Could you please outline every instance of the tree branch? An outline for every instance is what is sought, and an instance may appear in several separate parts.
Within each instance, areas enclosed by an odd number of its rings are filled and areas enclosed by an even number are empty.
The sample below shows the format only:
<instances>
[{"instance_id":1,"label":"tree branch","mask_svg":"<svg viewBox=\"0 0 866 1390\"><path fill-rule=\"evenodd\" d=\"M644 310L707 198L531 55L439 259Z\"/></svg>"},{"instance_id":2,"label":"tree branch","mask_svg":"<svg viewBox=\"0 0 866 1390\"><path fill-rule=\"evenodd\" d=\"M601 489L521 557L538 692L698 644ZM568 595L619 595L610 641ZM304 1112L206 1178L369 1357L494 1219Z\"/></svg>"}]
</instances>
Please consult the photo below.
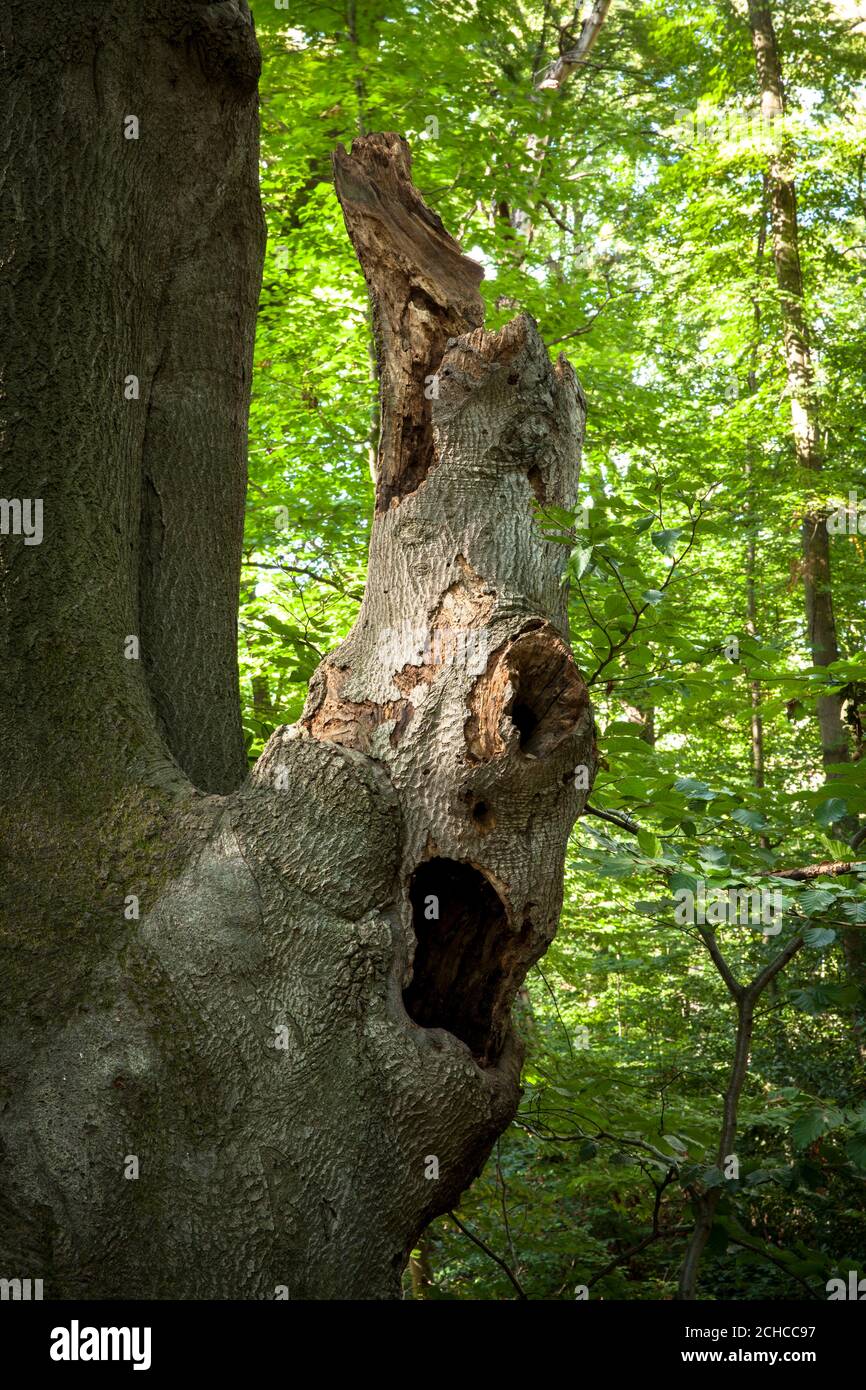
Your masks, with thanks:
<instances>
[{"instance_id":1,"label":"tree branch","mask_svg":"<svg viewBox=\"0 0 866 1390\"><path fill-rule=\"evenodd\" d=\"M509 1279L516 1291L519 1299L528 1301L528 1297L518 1280L505 1261L500 1258L488 1245L465 1226L451 1210L448 1214L450 1218L465 1236L479 1248L502 1269Z\"/></svg>"},{"instance_id":2,"label":"tree branch","mask_svg":"<svg viewBox=\"0 0 866 1390\"><path fill-rule=\"evenodd\" d=\"M580 815L591 815L610 823L632 834L638 835L641 827L629 817L615 812L599 809L586 803Z\"/></svg>"},{"instance_id":3,"label":"tree branch","mask_svg":"<svg viewBox=\"0 0 866 1390\"><path fill-rule=\"evenodd\" d=\"M866 861L831 861L812 865L774 870L770 876L777 876L802 881L807 881L822 876L836 876L854 872L858 869L866 869Z\"/></svg>"},{"instance_id":4,"label":"tree branch","mask_svg":"<svg viewBox=\"0 0 866 1390\"><path fill-rule=\"evenodd\" d=\"M588 17L583 23L577 44L574 49L562 54L548 68L538 86L539 90L552 89L556 90L560 88L574 69L585 64L597 40L603 24L611 5L611 0L597 0Z\"/></svg>"}]
</instances>

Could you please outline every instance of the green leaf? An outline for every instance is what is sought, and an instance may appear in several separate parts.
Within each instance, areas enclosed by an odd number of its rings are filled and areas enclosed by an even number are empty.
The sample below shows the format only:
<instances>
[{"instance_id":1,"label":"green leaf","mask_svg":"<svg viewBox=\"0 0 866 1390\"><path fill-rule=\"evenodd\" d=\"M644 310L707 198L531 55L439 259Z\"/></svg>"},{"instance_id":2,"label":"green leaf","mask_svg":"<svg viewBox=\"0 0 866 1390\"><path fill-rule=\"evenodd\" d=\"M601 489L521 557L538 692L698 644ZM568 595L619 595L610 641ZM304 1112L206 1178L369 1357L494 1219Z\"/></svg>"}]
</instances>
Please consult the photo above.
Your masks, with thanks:
<instances>
[{"instance_id":1,"label":"green leaf","mask_svg":"<svg viewBox=\"0 0 866 1390\"><path fill-rule=\"evenodd\" d=\"M831 797L822 802L816 809L815 818L822 827L829 828L847 815L847 801L837 797Z\"/></svg>"},{"instance_id":2,"label":"green leaf","mask_svg":"<svg viewBox=\"0 0 866 1390\"><path fill-rule=\"evenodd\" d=\"M846 1151L848 1156L857 1168L866 1171L866 1133L860 1133L853 1136L848 1142L846 1146Z\"/></svg>"},{"instance_id":3,"label":"green leaf","mask_svg":"<svg viewBox=\"0 0 866 1390\"><path fill-rule=\"evenodd\" d=\"M673 557L676 549L676 543L683 534L684 528L674 528L651 533L652 544L663 554L669 557Z\"/></svg>"},{"instance_id":4,"label":"green leaf","mask_svg":"<svg viewBox=\"0 0 866 1390\"><path fill-rule=\"evenodd\" d=\"M674 900L669 898L654 900L638 900L633 903L634 909L642 915L649 916L659 915L670 911L674 905Z\"/></svg>"},{"instance_id":5,"label":"green leaf","mask_svg":"<svg viewBox=\"0 0 866 1390\"><path fill-rule=\"evenodd\" d=\"M690 777L685 777L677 780L674 785L674 790L694 800L712 800L715 795L709 788L706 783Z\"/></svg>"},{"instance_id":6,"label":"green leaf","mask_svg":"<svg viewBox=\"0 0 866 1390\"><path fill-rule=\"evenodd\" d=\"M761 813L743 807L739 807L731 813L733 820L742 825L754 830L761 830L767 827L768 823L765 818Z\"/></svg>"},{"instance_id":7,"label":"green leaf","mask_svg":"<svg viewBox=\"0 0 866 1390\"><path fill-rule=\"evenodd\" d=\"M575 576L578 580L582 578L591 565L593 553L593 546L588 546L579 545L574 548L572 555L572 563Z\"/></svg>"},{"instance_id":8,"label":"green leaf","mask_svg":"<svg viewBox=\"0 0 866 1390\"><path fill-rule=\"evenodd\" d=\"M837 984L818 982L816 984L792 990L789 997L794 1006L802 1012L815 1016L830 1009L847 1008L856 1003L859 997L858 987L854 984Z\"/></svg>"},{"instance_id":9,"label":"green leaf","mask_svg":"<svg viewBox=\"0 0 866 1390\"><path fill-rule=\"evenodd\" d=\"M819 1110L813 1110L805 1113L794 1123L791 1129L791 1134L793 1141L797 1147L804 1148L811 1144L824 1133L827 1127L823 1113Z\"/></svg>"},{"instance_id":10,"label":"green leaf","mask_svg":"<svg viewBox=\"0 0 866 1390\"><path fill-rule=\"evenodd\" d=\"M674 893L683 891L696 892L698 880L696 875L680 872L676 872L670 876L670 885L671 889Z\"/></svg>"},{"instance_id":11,"label":"green leaf","mask_svg":"<svg viewBox=\"0 0 866 1390\"><path fill-rule=\"evenodd\" d=\"M661 854L662 846L660 841L652 832L642 829L638 833L637 838L639 846L644 855L649 858L655 859Z\"/></svg>"},{"instance_id":12,"label":"green leaf","mask_svg":"<svg viewBox=\"0 0 866 1390\"><path fill-rule=\"evenodd\" d=\"M776 1177L775 1171L767 1169L756 1168L747 1174L745 1180L748 1187L759 1186L775 1181Z\"/></svg>"},{"instance_id":13,"label":"green leaf","mask_svg":"<svg viewBox=\"0 0 866 1390\"><path fill-rule=\"evenodd\" d=\"M836 933L832 928L812 927L806 927L802 933L805 944L811 948L816 949L820 949L832 943L836 937Z\"/></svg>"},{"instance_id":14,"label":"green leaf","mask_svg":"<svg viewBox=\"0 0 866 1390\"><path fill-rule=\"evenodd\" d=\"M823 911L832 905L835 900L835 895L826 889L816 888L810 888L800 894L797 901L804 912L809 915Z\"/></svg>"},{"instance_id":15,"label":"green leaf","mask_svg":"<svg viewBox=\"0 0 866 1390\"><path fill-rule=\"evenodd\" d=\"M730 862L728 854L723 848L713 845L702 845L698 847L698 853L702 860L717 866L725 866Z\"/></svg>"},{"instance_id":16,"label":"green leaf","mask_svg":"<svg viewBox=\"0 0 866 1390\"><path fill-rule=\"evenodd\" d=\"M676 1152L682 1154L687 1153L687 1145L676 1135L666 1134L662 1136L664 1142Z\"/></svg>"}]
</instances>

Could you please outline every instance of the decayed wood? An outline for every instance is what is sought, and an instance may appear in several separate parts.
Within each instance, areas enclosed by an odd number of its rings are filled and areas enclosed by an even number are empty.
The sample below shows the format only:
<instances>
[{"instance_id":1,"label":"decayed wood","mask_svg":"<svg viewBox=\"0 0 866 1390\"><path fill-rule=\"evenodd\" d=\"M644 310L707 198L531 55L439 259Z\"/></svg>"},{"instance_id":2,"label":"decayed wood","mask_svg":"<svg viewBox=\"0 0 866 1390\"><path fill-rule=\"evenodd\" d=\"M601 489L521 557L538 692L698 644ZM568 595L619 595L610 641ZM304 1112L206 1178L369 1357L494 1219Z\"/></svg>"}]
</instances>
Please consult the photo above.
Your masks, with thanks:
<instances>
[{"instance_id":1,"label":"decayed wood","mask_svg":"<svg viewBox=\"0 0 866 1390\"><path fill-rule=\"evenodd\" d=\"M383 510L419 485L432 463L433 449L429 404L431 382L448 340L483 322L483 305L477 287L484 274L478 264L465 257L436 214L426 206L411 181L411 162L408 144L396 134L382 134L354 142L350 155L340 146L333 156L335 185L349 233L370 290L380 383L381 430L377 474L377 510Z\"/></svg>"},{"instance_id":2,"label":"decayed wood","mask_svg":"<svg viewBox=\"0 0 866 1390\"><path fill-rule=\"evenodd\" d=\"M365 269L373 301L382 384L382 432L378 505L371 538L367 588L356 626L315 675L300 727L315 737L362 749L386 768L400 806L403 831L400 872L407 1008L417 1023L454 1033L488 1066L495 1064L508 1038L510 1002L528 968L550 942L559 916L564 848L596 763L588 690L568 648L562 549L543 538L532 513L537 499L566 508L574 503L585 405L573 371L562 356L554 367L531 319L524 315L492 334L481 328L480 269L467 259L411 186L408 150L399 136L365 136L335 158L335 181L348 230ZM418 882L442 902L438 929L419 913ZM573 773L579 764L588 769L578 788Z\"/></svg>"}]
</instances>

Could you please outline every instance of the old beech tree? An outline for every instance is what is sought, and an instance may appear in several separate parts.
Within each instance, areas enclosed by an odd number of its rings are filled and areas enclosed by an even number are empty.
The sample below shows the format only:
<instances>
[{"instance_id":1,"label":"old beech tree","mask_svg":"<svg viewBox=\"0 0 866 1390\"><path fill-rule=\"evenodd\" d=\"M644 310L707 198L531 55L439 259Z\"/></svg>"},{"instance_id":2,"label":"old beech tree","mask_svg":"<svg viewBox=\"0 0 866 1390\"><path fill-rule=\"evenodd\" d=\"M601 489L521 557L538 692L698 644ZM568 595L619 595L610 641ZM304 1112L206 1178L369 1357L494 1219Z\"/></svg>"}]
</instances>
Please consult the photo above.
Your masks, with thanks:
<instances>
[{"instance_id":1,"label":"old beech tree","mask_svg":"<svg viewBox=\"0 0 866 1390\"><path fill-rule=\"evenodd\" d=\"M257 41L244 1L122 0L110 7L27 0L4 18L3 241L6 332L2 496L44 500L44 540L37 546L10 532L0 540L2 587L2 1032L0 1036L0 1275L43 1279L46 1297L392 1298L418 1232L457 1201L517 1108L520 1056L508 1009L522 978L556 931L567 837L583 800L573 769L595 763L592 708L568 647L561 548L542 539L532 502L573 505L584 416L582 393L566 360L553 364L527 316L492 334L482 328L481 276L411 185L409 151L398 135L372 135L335 154L335 188L374 303L382 425L368 583L355 629L317 670L300 723L276 731L251 774L244 761L235 648L253 340L264 236L257 178ZM397 662L391 636L408 628L441 636Z\"/></svg>"}]
</instances>

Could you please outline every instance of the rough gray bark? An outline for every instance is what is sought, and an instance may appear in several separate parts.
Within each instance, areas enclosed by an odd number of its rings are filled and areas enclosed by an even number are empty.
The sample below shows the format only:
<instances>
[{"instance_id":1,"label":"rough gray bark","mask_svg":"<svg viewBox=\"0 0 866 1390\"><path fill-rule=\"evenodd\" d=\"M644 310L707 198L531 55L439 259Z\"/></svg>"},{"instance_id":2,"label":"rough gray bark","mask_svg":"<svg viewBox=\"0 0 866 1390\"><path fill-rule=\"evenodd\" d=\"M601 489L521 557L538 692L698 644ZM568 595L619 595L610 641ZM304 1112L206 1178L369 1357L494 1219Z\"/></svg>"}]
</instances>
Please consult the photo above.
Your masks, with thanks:
<instances>
[{"instance_id":1,"label":"rough gray bark","mask_svg":"<svg viewBox=\"0 0 866 1390\"><path fill-rule=\"evenodd\" d=\"M534 495L567 507L574 498L585 407L569 365L552 366L529 318L488 335L480 326L479 276L411 186L407 146L395 136L370 136L336 159L337 188L373 294L383 388L379 499L365 600L355 630L315 675L303 719L276 731L247 781L239 786L234 628L251 343L262 225L255 182L257 48L245 4L158 0L94 17L85 3L18 9L8 40L13 121L5 122L4 176L14 189L8 289L15 352L4 477L7 494L45 497L45 542L36 548L3 536L3 912L0 924L0 1274L43 1279L46 1297L391 1298L418 1232L457 1200L517 1108L521 1049L509 1021L510 999L557 927L566 839L586 793L575 790L573 768L595 765L593 721L585 686L568 651L560 549L542 539L530 512ZM128 111L142 122L131 171L120 131ZM124 402L119 382L140 366L141 401ZM123 640L140 635L142 661L124 661Z\"/></svg>"}]
</instances>

